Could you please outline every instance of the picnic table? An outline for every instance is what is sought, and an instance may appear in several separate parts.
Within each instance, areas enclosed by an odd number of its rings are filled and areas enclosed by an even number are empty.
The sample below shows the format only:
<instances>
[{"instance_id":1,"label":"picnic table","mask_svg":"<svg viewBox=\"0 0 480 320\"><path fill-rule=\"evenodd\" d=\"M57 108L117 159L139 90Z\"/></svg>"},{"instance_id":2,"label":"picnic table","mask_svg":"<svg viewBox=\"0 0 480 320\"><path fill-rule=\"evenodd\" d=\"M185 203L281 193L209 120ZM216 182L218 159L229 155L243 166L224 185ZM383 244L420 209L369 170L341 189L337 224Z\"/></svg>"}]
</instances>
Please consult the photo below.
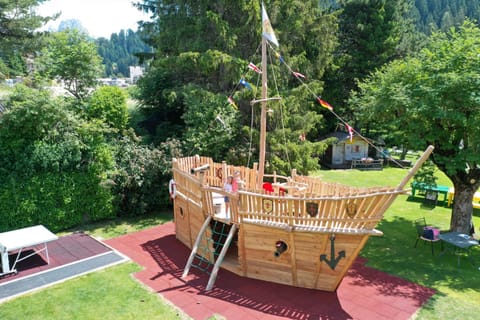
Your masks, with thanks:
<instances>
[{"instance_id":1,"label":"picnic table","mask_svg":"<svg viewBox=\"0 0 480 320\"><path fill-rule=\"evenodd\" d=\"M434 192L438 194L442 194L443 195L443 199L441 201L444 206L447 202L447 199L450 188L450 187L447 186L437 185L436 186L414 181L411 185L412 190L411 190L413 198L414 197L417 191L430 192Z\"/></svg>"},{"instance_id":2,"label":"picnic table","mask_svg":"<svg viewBox=\"0 0 480 320\"><path fill-rule=\"evenodd\" d=\"M447 243L455 248L455 251L461 251L465 253L470 259L473 265L474 263L470 255L470 249L474 246L479 245L479 241L472 238L469 235L457 232L449 232L445 233L439 233L439 239L444 242ZM460 258L458 255L458 266L460 263ZM446 249L441 253L443 254Z\"/></svg>"},{"instance_id":3,"label":"picnic table","mask_svg":"<svg viewBox=\"0 0 480 320\"><path fill-rule=\"evenodd\" d=\"M42 225L38 225L36 226L0 233L0 244L1 266L2 272L0 272L0 276L16 272L15 268L17 263L41 252L45 251L47 262L49 264L49 259L47 243L58 239L58 237L47 229ZM16 258L12 266L10 266L9 256L9 252L14 252L17 251ZM21 258L21 254L25 248L28 248L33 247L34 252ZM35 247L41 245L40 249Z\"/></svg>"}]
</instances>

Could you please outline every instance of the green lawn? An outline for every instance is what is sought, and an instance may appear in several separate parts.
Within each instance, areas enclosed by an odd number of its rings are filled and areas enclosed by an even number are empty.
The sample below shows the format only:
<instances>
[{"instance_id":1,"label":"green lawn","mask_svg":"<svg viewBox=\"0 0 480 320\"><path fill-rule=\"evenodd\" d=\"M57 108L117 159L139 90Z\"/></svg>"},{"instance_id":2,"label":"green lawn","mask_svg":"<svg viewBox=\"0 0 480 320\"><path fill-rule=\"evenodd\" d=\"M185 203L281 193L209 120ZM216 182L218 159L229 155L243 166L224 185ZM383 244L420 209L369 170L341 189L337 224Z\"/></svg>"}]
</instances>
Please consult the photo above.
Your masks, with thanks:
<instances>
[{"instance_id":1,"label":"green lawn","mask_svg":"<svg viewBox=\"0 0 480 320\"><path fill-rule=\"evenodd\" d=\"M475 248L472 252L477 264L473 266L465 257L461 257L461 265L457 267L457 257L452 254L438 255L440 247L437 242L435 256L431 256L430 247L420 243L417 248L413 248L416 236L412 222L419 217L425 217L428 223L440 227L443 231L449 228L451 208L439 206L434 207L424 206L421 197L411 199L406 195L400 195L393 204L377 227L385 235L381 237L371 237L361 253L368 261L369 266L383 271L435 289L438 293L417 313L417 319L478 319L480 315L480 248ZM75 279L35 293L6 302L0 306L0 319L91 319L101 315L101 319L177 319L185 316L175 309L167 305L162 299L132 279L131 273L138 271L139 267L131 262ZM382 171L336 170L315 172L324 180L359 186L397 185L407 173L407 170L387 168ZM98 237L109 238L150 227L171 220L171 214L165 213L134 219L123 219L84 226L79 228ZM475 226L480 228L480 211L474 211ZM438 184L451 185L446 177L440 174Z\"/></svg>"},{"instance_id":2,"label":"green lawn","mask_svg":"<svg viewBox=\"0 0 480 320\"><path fill-rule=\"evenodd\" d=\"M131 274L140 270L139 266L133 263L125 263L105 270L92 273L60 284L26 296L9 301L0 306L0 319L4 320L11 319L25 319L34 320L59 319L63 320L90 319L114 320L123 319L182 319L180 312L164 302L157 294L149 291L132 278Z\"/></svg>"},{"instance_id":3,"label":"green lawn","mask_svg":"<svg viewBox=\"0 0 480 320\"><path fill-rule=\"evenodd\" d=\"M58 234L60 235L67 234L76 231L82 231L100 239L108 239L117 237L126 234L138 231L167 222L172 220L172 212L167 212L162 212L154 213L138 217L117 218L113 220L97 222L79 226L77 227Z\"/></svg>"}]
</instances>

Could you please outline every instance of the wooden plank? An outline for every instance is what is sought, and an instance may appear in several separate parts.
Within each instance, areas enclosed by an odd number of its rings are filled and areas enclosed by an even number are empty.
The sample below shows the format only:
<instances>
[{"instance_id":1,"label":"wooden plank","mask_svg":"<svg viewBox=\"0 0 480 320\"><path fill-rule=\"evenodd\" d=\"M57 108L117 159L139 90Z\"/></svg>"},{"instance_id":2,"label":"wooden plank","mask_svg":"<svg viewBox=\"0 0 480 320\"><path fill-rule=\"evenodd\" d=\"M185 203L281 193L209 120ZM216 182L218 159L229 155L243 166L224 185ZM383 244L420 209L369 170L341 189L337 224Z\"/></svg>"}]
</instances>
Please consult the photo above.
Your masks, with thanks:
<instances>
[{"instance_id":1,"label":"wooden plank","mask_svg":"<svg viewBox=\"0 0 480 320\"><path fill-rule=\"evenodd\" d=\"M191 237L189 216L189 212L187 208L187 201L179 198L175 200L174 212L174 216L176 235L177 239L188 247L191 248L193 244Z\"/></svg>"}]
</instances>

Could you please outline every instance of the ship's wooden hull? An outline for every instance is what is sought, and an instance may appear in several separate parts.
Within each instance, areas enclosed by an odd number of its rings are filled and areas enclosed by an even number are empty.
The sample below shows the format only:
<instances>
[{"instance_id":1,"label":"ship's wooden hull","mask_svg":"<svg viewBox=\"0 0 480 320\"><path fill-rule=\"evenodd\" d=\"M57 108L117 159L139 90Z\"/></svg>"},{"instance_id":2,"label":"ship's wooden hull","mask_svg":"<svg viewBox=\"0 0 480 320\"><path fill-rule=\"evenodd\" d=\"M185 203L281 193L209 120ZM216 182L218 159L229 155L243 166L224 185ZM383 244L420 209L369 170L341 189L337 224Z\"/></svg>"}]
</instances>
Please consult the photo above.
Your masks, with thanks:
<instances>
[{"instance_id":1,"label":"ship's wooden hull","mask_svg":"<svg viewBox=\"0 0 480 320\"><path fill-rule=\"evenodd\" d=\"M225 259L223 267L241 276L272 282L300 287L329 291L334 291L338 286L353 262L369 238L369 234L336 234L321 232L304 232L246 223L239 225L238 235L235 242L231 246L230 253ZM204 217L200 209L188 204L185 200L177 198L175 209L176 238L191 249L202 226ZM279 240L287 245L287 250L276 256L276 244ZM333 267L326 263L338 259L338 263ZM202 238L201 246L209 246L206 240ZM208 254L207 258L213 262L213 254ZM322 255L326 256L327 261L320 260ZM212 236L212 230L208 230L207 235ZM344 252L344 256L340 257L340 252ZM334 241L330 238L335 235ZM212 247L210 252L215 251Z\"/></svg>"},{"instance_id":2,"label":"ship's wooden hull","mask_svg":"<svg viewBox=\"0 0 480 320\"><path fill-rule=\"evenodd\" d=\"M294 286L329 291L335 291L370 236L383 235L375 227L398 195L404 192L403 188L434 149L430 146L397 187L358 188L323 182L312 177L298 176L293 170L291 177L269 176L268 188L257 189L257 168L233 167L223 163L215 163L209 158L195 156L173 160L173 172L176 185L174 205L174 215L177 239L192 250L184 271L185 277L196 256L213 266L207 289L213 286L218 268L222 267L241 276ZM222 189L224 178L233 174L240 179L242 188L234 192L227 192ZM229 198L228 209L224 202L225 196ZM278 182L280 178L285 179L284 183Z\"/></svg>"},{"instance_id":3,"label":"ship's wooden hull","mask_svg":"<svg viewBox=\"0 0 480 320\"><path fill-rule=\"evenodd\" d=\"M213 264L218 260L222 259L220 266L241 276L294 286L329 291L335 290L371 235L382 235L375 227L385 211L401 191L392 188L360 189L332 184L325 184L302 177L297 177L298 185L309 187L287 191L278 189L272 193L255 190L254 183L255 179L254 172L244 168L241 174L247 181L244 189L234 194L224 192L221 187L222 176L229 174L234 170L242 169L214 163L208 158L200 158L190 157L174 163L174 173L177 189L174 205L174 215L177 239L190 248L195 250L200 247L209 249L198 253ZM232 225L236 225L234 239L229 246L225 256L217 257L221 249L212 244L218 241L215 228L219 228L219 223L222 229L230 230ZM230 197L230 208L227 215L218 206L218 199L223 199L225 195ZM190 169L203 166L205 170L197 172ZM208 217L212 218L211 222L202 229ZM284 247L282 252L278 252L279 243Z\"/></svg>"},{"instance_id":4,"label":"ship's wooden hull","mask_svg":"<svg viewBox=\"0 0 480 320\"><path fill-rule=\"evenodd\" d=\"M334 250L330 250L332 246L331 234L289 231L268 227L249 224L242 224L238 242L243 244L244 248L240 252L245 255L239 258L244 260L245 269L243 275L252 278L300 287L331 291L336 289L368 238L368 235L336 235L333 241ZM289 249L279 255L275 255L275 245L279 241L284 241ZM323 254L329 262L339 260L335 266L330 266L327 262L320 259ZM340 253L344 251L344 256Z\"/></svg>"}]
</instances>

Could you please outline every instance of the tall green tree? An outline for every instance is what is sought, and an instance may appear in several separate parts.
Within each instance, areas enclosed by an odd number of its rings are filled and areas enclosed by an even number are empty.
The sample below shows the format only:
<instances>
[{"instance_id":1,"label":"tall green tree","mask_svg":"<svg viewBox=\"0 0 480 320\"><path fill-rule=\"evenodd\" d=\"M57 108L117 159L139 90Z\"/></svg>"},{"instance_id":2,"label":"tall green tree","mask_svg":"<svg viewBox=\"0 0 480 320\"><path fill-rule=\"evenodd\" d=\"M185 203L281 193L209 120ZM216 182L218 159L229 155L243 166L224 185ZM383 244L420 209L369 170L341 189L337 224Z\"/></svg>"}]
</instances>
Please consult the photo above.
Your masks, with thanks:
<instances>
[{"instance_id":1,"label":"tall green tree","mask_svg":"<svg viewBox=\"0 0 480 320\"><path fill-rule=\"evenodd\" d=\"M260 64L261 18L260 1L179 1L142 1L137 6L157 16L153 20L142 25L142 31L147 41L155 50L155 59L148 73L139 83L139 99L149 117L143 124L160 142L170 136L175 136L184 140L188 146L199 146L188 150L189 153L207 149L216 151L216 156L223 159L232 154L238 159L248 159L249 149L254 150L254 158L258 148L256 142L249 148L250 135L258 136L258 132L250 132L251 116L254 124L258 123L258 108L251 106L249 102L253 99L257 81L256 74L246 72L249 61ZM336 44L335 31L335 16L321 13L317 1L265 1L270 19L280 43L278 51L294 70L299 70L310 79L321 79L332 58L331 53ZM298 138L300 131L317 138L311 131L321 126L322 116L310 117L303 122L294 121L297 111L303 116L309 111L320 109L311 94L307 92L311 100L300 109L288 106L284 113L290 113L292 122L284 125L293 130L284 144L301 144ZM203 142L197 139L204 131L195 132L195 117L202 110L202 122L196 128L203 131L209 124L224 126L216 118L217 114L226 118L227 128L231 119L238 119L240 130L224 131L221 139L226 145L214 149L198 145ZM277 74L277 86L285 89L276 94L288 93L301 85L272 52L271 71ZM238 84L243 75L255 88L251 92ZM319 95L323 90L323 82L311 80L310 84ZM269 126L269 136L274 138L276 129L282 128L279 120L276 126ZM229 107L227 100L232 95L239 109ZM200 103L200 96L206 97L210 104ZM274 87L272 83L270 96L274 94ZM268 155L275 156L272 149ZM210 138L207 144L214 142ZM292 104L299 104L298 99Z\"/></svg>"},{"instance_id":2,"label":"tall green tree","mask_svg":"<svg viewBox=\"0 0 480 320\"><path fill-rule=\"evenodd\" d=\"M408 0L343 0L339 2L341 6L339 13L339 45L335 55L335 60L326 77L326 87L325 98L332 103L341 114L351 114L347 102L351 92L357 89L357 81L361 81L378 68L399 56L411 50L410 45L415 40L413 20L409 17L412 3ZM337 125L332 121L332 126Z\"/></svg>"},{"instance_id":3,"label":"tall green tree","mask_svg":"<svg viewBox=\"0 0 480 320\"><path fill-rule=\"evenodd\" d=\"M480 120L480 96L478 90L480 86L480 28L472 22L466 22L457 30L452 28L448 33L434 33L429 44L415 56L392 62L359 85L360 91L350 102L358 108L358 116L375 123L378 127L387 130L393 130L404 135L407 146L416 150L423 149L428 145L433 145L435 149L432 158L437 167L452 180L455 190L455 199L450 226L453 231L469 233L472 215L472 199L480 184L480 132L477 127Z\"/></svg>"},{"instance_id":4,"label":"tall green tree","mask_svg":"<svg viewBox=\"0 0 480 320\"><path fill-rule=\"evenodd\" d=\"M34 31L56 17L45 17L38 15L34 9L45 0L19 0L15 1L7 0L0 0L0 65L5 65L2 72L4 76L21 75L26 71L25 66L25 62L22 58L29 54L33 54L35 49L37 49L39 44L39 34Z\"/></svg>"},{"instance_id":5,"label":"tall green tree","mask_svg":"<svg viewBox=\"0 0 480 320\"><path fill-rule=\"evenodd\" d=\"M102 70L101 59L97 52L97 48L94 42L89 39L87 35L74 29L68 29L62 32L53 33L46 47L42 52L42 56L39 60L40 65L39 72L44 76L50 79L59 79L64 82L65 89L78 99L84 99L89 93L90 89L94 88L97 84L97 79L101 74Z\"/></svg>"}]
</instances>

